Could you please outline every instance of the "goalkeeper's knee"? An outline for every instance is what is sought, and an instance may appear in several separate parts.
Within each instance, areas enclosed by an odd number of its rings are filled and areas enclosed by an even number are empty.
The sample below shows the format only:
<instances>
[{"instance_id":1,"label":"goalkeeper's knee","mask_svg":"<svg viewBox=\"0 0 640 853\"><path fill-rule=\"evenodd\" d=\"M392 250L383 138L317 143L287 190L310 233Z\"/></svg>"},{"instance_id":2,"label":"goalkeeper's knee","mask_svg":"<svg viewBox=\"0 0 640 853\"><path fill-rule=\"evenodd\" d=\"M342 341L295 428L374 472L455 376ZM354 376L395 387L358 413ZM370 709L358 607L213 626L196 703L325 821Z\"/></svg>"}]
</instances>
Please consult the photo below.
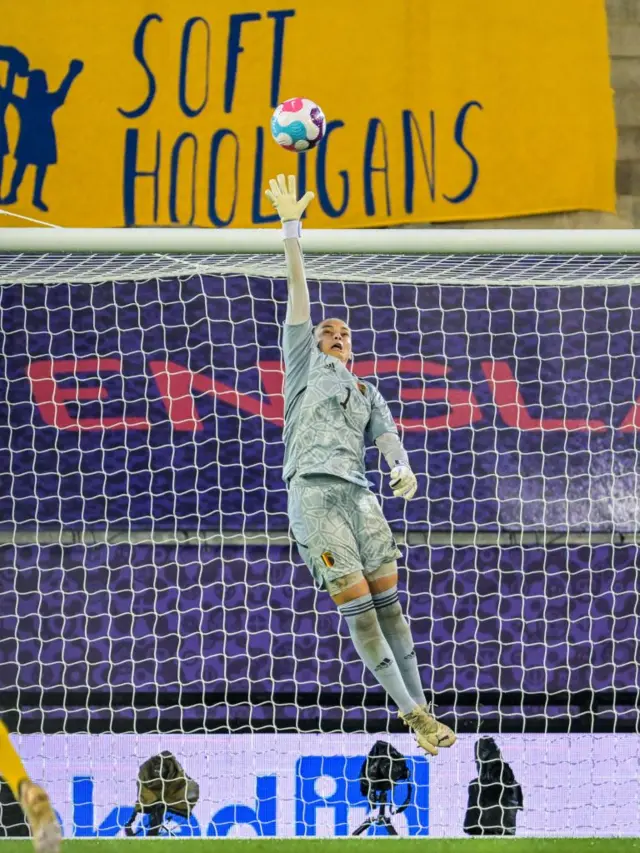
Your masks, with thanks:
<instances>
[{"instance_id":1,"label":"goalkeeper's knee","mask_svg":"<svg viewBox=\"0 0 640 853\"><path fill-rule=\"evenodd\" d=\"M367 594L368 588L362 593L355 588L361 583L366 585L366 581L363 573L360 569L339 577L328 579L326 582L326 589L334 600L341 599L335 603L341 604L353 598L358 598L362 594Z\"/></svg>"}]
</instances>

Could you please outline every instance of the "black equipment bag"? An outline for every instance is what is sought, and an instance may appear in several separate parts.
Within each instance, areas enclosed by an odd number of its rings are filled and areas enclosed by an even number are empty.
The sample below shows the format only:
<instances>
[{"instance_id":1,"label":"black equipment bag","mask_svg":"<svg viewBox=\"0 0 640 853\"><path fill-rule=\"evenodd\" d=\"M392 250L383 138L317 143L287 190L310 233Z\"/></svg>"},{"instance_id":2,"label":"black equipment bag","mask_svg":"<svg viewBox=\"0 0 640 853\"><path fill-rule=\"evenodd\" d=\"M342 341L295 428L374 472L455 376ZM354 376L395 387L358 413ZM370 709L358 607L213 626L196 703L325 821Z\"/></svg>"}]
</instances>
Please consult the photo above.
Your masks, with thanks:
<instances>
[{"instance_id":1,"label":"black equipment bag","mask_svg":"<svg viewBox=\"0 0 640 853\"><path fill-rule=\"evenodd\" d=\"M517 812L523 809L523 795L521 787L508 763L503 760L500 750L492 737L482 737L476 743L475 748L478 777L469 784L468 806L463 827L465 833L469 835L481 835L512 836L516 834L516 824Z\"/></svg>"},{"instance_id":2,"label":"black equipment bag","mask_svg":"<svg viewBox=\"0 0 640 853\"><path fill-rule=\"evenodd\" d=\"M406 759L400 752L387 742L378 739L373 746L363 764L360 773L360 786L361 792L372 805L387 802L394 786L403 782L409 782L407 795L403 804L396 807L390 804L391 815L400 813L406 809L410 801L412 793L412 787L409 781L410 775Z\"/></svg>"}]
</instances>

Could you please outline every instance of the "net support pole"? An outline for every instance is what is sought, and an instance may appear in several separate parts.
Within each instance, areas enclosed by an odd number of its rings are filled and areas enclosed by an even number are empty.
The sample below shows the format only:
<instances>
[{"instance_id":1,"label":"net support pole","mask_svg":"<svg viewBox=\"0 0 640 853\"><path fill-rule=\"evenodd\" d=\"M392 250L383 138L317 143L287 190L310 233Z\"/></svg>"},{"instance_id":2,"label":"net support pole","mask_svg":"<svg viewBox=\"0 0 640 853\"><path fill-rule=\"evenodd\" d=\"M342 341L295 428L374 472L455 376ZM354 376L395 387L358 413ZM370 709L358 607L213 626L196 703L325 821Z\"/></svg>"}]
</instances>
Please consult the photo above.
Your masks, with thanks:
<instances>
[{"instance_id":1,"label":"net support pole","mask_svg":"<svg viewBox=\"0 0 640 853\"><path fill-rule=\"evenodd\" d=\"M640 254L640 230L480 230L427 228L423 229L304 229L304 248L306 253L377 254L508 254L577 255ZM90 253L163 253L226 254L273 254L281 251L281 236L277 226L267 229L217 229L103 228L0 228L0 252L44 253L63 252Z\"/></svg>"}]
</instances>

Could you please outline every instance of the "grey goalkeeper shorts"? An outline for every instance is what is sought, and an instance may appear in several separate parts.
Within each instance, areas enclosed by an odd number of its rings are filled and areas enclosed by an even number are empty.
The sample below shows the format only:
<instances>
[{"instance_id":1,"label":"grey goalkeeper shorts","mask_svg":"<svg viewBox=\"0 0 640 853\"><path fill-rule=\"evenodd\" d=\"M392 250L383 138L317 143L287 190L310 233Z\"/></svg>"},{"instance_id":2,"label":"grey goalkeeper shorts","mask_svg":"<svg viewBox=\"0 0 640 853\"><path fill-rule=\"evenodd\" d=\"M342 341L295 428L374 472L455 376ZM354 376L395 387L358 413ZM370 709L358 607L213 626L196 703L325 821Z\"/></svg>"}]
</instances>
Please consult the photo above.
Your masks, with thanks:
<instances>
[{"instance_id":1,"label":"grey goalkeeper shorts","mask_svg":"<svg viewBox=\"0 0 640 853\"><path fill-rule=\"evenodd\" d=\"M374 495L366 488L331 475L307 475L295 478L289 483L288 500L288 513L292 532L300 554L319 586L326 587L328 583L353 572L362 571L366 576L386 563L393 562L400 554L390 528Z\"/></svg>"}]
</instances>

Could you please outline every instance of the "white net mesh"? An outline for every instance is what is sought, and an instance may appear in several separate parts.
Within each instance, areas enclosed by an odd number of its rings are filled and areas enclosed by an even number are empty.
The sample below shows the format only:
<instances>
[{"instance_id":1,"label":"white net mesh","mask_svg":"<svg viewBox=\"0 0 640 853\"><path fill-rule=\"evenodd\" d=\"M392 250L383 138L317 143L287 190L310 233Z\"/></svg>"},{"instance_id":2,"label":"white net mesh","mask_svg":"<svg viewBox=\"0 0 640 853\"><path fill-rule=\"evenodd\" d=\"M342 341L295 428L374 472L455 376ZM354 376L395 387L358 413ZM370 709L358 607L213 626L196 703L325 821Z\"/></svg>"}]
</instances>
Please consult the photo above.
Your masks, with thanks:
<instances>
[{"instance_id":1,"label":"white net mesh","mask_svg":"<svg viewBox=\"0 0 640 853\"><path fill-rule=\"evenodd\" d=\"M553 284L571 282L584 284L640 284L640 265L635 255L533 255L529 254L471 255L435 254L425 256L395 254L309 254L305 260L308 276L320 280L339 280L368 282L478 284L520 283ZM52 253L39 255L0 252L0 283L14 282L43 284L75 282L136 281L158 278L186 277L198 274L245 275L279 279L287 274L283 256L264 254L148 254Z\"/></svg>"},{"instance_id":2,"label":"white net mesh","mask_svg":"<svg viewBox=\"0 0 640 853\"><path fill-rule=\"evenodd\" d=\"M346 834L361 821L366 803L357 784L360 766L378 731L410 757L417 752L358 659L327 595L317 593L290 540L281 472L283 400L280 344L286 292L280 256L3 255L0 259L1 437L7 459L0 498L0 677L4 708L25 735L21 745L34 774L51 785L67 834L115 834L126 820L135 799L136 767L155 752L170 748L202 786L195 817L201 833ZM397 418L420 487L410 505L389 498L376 450L366 456L373 485L403 552L401 582L428 697L462 736L456 748L430 765L417 756L410 765L418 783L410 808L397 824L404 832L461 835L479 730L493 733L529 799L518 826L530 834L640 833L637 741L623 734L638 730L640 461L638 457L639 399L640 263L634 257L450 256L312 256L308 260L314 322L325 313L348 319L353 331L356 373L375 382ZM66 732L62 747L49 733Z\"/></svg>"}]
</instances>

